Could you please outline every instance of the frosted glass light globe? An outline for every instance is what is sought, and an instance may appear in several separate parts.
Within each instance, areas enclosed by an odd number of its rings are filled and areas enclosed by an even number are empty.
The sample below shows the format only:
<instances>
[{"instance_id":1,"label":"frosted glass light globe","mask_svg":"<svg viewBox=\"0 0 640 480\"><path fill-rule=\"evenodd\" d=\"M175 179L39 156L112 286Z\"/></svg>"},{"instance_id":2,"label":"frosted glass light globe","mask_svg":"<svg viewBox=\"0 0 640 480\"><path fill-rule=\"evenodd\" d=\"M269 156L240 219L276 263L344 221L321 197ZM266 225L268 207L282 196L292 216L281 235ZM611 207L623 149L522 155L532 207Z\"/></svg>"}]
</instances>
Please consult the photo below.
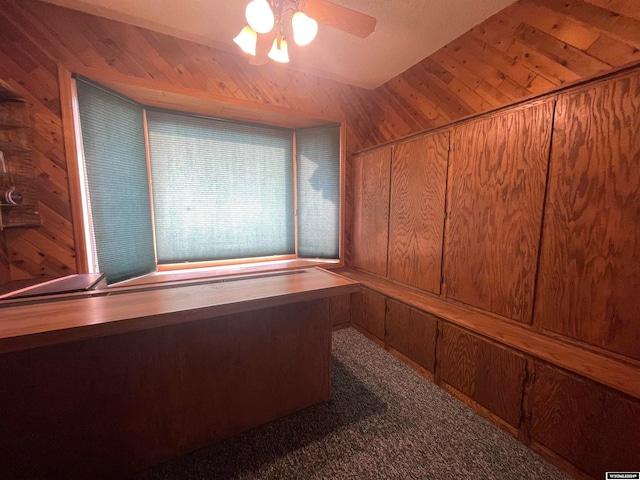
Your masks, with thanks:
<instances>
[{"instance_id":1,"label":"frosted glass light globe","mask_svg":"<svg viewBox=\"0 0 640 480\"><path fill-rule=\"evenodd\" d=\"M316 36L318 29L318 25L317 21L303 13L302 11L296 11L292 17L292 22L294 41L297 45L302 46L308 45Z\"/></svg>"},{"instance_id":2,"label":"frosted glass light globe","mask_svg":"<svg viewBox=\"0 0 640 480\"><path fill-rule=\"evenodd\" d=\"M282 63L289 63L288 48L287 41L284 39L280 39L280 40L276 37L273 42L272 47L268 55L268 57L275 61ZM280 41L280 45L278 45L278 41Z\"/></svg>"},{"instance_id":3,"label":"frosted glass light globe","mask_svg":"<svg viewBox=\"0 0 640 480\"><path fill-rule=\"evenodd\" d=\"M254 56L256 55L257 34L251 27L247 25L241 31L233 40L244 52Z\"/></svg>"},{"instance_id":4,"label":"frosted glass light globe","mask_svg":"<svg viewBox=\"0 0 640 480\"><path fill-rule=\"evenodd\" d=\"M267 0L252 0L247 6L245 11L247 22L252 29L258 33L263 34L267 33L273 29L275 20L273 12Z\"/></svg>"}]
</instances>

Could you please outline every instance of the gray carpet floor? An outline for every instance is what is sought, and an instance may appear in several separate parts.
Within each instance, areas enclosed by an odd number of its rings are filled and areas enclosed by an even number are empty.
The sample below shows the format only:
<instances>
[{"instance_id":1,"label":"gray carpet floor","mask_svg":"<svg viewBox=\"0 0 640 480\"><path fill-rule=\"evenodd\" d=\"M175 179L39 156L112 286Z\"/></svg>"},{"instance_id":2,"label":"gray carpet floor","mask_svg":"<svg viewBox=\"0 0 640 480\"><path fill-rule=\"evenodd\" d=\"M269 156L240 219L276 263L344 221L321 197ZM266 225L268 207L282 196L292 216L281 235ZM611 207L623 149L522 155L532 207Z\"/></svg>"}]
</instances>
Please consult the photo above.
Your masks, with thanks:
<instances>
[{"instance_id":1,"label":"gray carpet floor","mask_svg":"<svg viewBox=\"0 0 640 480\"><path fill-rule=\"evenodd\" d=\"M136 475L132 480L205 479L475 479L523 480L568 479L568 476L423 377L352 329L344 329L333 333L332 385L333 389L331 401L307 409Z\"/></svg>"}]
</instances>

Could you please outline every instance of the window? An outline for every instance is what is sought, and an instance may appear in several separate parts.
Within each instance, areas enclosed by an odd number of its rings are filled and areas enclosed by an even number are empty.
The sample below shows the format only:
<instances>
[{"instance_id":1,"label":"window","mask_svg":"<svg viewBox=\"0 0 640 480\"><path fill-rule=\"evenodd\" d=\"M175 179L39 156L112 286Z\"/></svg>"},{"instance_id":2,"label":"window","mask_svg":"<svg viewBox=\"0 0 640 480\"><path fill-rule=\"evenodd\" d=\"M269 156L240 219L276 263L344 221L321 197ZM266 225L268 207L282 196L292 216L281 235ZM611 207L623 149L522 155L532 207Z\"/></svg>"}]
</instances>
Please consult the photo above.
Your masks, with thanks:
<instances>
[{"instance_id":1,"label":"window","mask_svg":"<svg viewBox=\"0 0 640 480\"><path fill-rule=\"evenodd\" d=\"M93 271L106 272L109 285L174 265L266 259L339 259L341 184L340 124L294 129L239 122L145 107L79 76L76 80L79 122L84 153L80 168L84 181L86 220L89 233L89 258Z\"/></svg>"}]
</instances>

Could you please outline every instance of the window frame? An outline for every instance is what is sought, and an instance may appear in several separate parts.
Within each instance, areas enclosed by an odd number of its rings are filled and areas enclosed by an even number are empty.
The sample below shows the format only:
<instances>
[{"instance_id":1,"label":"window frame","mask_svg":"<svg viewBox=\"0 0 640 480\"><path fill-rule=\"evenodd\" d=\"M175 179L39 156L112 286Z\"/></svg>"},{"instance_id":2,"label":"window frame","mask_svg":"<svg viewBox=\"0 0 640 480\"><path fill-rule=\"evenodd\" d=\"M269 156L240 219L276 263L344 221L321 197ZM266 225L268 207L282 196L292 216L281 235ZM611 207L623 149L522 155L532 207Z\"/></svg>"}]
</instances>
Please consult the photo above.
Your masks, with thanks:
<instances>
[{"instance_id":1,"label":"window frame","mask_svg":"<svg viewBox=\"0 0 640 480\"><path fill-rule=\"evenodd\" d=\"M168 85L152 80L145 80L114 73L98 72L93 69L77 69L73 72L59 66L59 79L65 150L69 182L69 188L76 255L76 268L78 273L95 273L95 250L91 238L84 165L84 155L79 117L79 106L74 73L87 78L139 103L145 107L167 109L184 113L294 129L293 156L295 254L287 255L167 264L158 265L156 257L156 268L155 272L111 285L110 287L135 285L160 282L253 273L318 266L334 268L344 267L345 224L346 126L344 119L290 110L285 108L226 98L196 90ZM295 128L321 126L329 124L340 124L340 197L339 220L339 259L298 258L297 171ZM145 109L144 123L148 175L151 176L146 113ZM152 206L151 213L155 245L155 227ZM195 112L189 108L196 105L200 111ZM152 184L148 190L152 201Z\"/></svg>"}]
</instances>

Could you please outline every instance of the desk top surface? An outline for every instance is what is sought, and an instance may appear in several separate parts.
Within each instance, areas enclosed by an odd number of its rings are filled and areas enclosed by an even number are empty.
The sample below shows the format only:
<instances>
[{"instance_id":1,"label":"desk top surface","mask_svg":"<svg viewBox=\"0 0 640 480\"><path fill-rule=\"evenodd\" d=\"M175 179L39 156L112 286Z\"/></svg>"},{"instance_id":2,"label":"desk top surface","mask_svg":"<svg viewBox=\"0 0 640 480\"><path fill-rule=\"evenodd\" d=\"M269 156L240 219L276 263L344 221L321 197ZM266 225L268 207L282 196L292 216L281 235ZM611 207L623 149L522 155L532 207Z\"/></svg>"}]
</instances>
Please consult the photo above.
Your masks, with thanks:
<instances>
[{"instance_id":1,"label":"desk top surface","mask_svg":"<svg viewBox=\"0 0 640 480\"><path fill-rule=\"evenodd\" d=\"M40 346L175 324L333 296L357 291L358 282L318 268L253 275L221 278L208 281L182 282L165 286L125 289L110 289L15 304L0 302L0 353L27 349Z\"/></svg>"}]
</instances>

